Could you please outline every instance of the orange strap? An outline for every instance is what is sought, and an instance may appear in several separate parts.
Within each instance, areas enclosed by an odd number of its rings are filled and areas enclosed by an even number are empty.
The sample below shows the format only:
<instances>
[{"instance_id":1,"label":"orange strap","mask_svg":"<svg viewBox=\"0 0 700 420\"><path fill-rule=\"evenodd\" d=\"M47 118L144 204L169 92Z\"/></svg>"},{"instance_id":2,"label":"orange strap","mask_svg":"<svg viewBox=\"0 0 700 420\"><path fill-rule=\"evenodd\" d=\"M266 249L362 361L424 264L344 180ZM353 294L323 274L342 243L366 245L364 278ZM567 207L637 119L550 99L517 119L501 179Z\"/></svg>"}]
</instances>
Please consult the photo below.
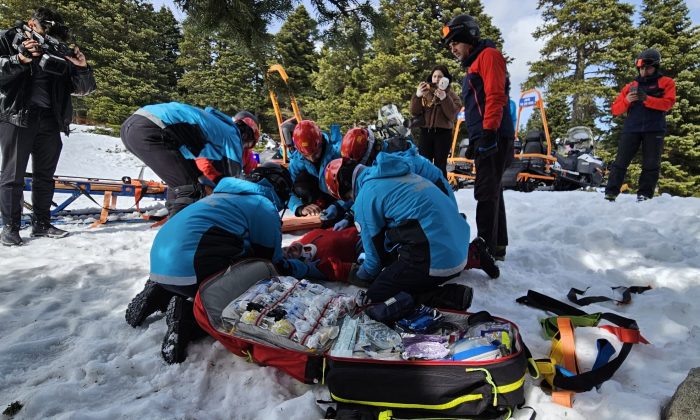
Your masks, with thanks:
<instances>
[{"instance_id":1,"label":"orange strap","mask_svg":"<svg viewBox=\"0 0 700 420\"><path fill-rule=\"evenodd\" d=\"M557 317L557 324L560 336L559 343L559 347L561 352L563 367L573 373L578 374L578 370L575 352L575 345L573 327L570 318L564 317ZM573 403L574 392L565 390L552 391L552 398L555 403L568 407L572 407Z\"/></svg>"},{"instance_id":2,"label":"orange strap","mask_svg":"<svg viewBox=\"0 0 700 420\"><path fill-rule=\"evenodd\" d=\"M639 330L616 327L609 325L600 326L600 328L604 329L613 334L623 343L630 343L637 344L641 343L646 344L650 344L641 334Z\"/></svg>"}]
</instances>

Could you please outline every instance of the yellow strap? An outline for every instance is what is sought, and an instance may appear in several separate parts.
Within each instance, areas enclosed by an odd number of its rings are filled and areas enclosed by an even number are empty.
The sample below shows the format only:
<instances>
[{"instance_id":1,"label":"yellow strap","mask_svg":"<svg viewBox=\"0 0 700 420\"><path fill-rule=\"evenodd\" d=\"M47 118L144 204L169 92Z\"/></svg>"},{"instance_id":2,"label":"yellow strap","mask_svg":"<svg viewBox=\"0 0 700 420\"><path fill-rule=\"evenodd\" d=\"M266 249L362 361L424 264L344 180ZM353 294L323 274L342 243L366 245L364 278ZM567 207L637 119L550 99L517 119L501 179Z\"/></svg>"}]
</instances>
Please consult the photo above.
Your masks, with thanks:
<instances>
[{"instance_id":1,"label":"yellow strap","mask_svg":"<svg viewBox=\"0 0 700 420\"><path fill-rule=\"evenodd\" d=\"M385 410L381 412L380 412L378 416L377 420L391 420L393 416L393 414L391 410Z\"/></svg>"},{"instance_id":2,"label":"yellow strap","mask_svg":"<svg viewBox=\"0 0 700 420\"><path fill-rule=\"evenodd\" d=\"M322 379L321 384L324 385L325 385L325 379L326 363L326 359L324 356L322 363Z\"/></svg>"},{"instance_id":3,"label":"yellow strap","mask_svg":"<svg viewBox=\"0 0 700 420\"><path fill-rule=\"evenodd\" d=\"M366 401L345 399L331 393L332 399L339 402L365 405L381 407L398 408L402 408L406 409L410 408L419 409L444 410L450 409L464 403L475 401L483 399L483 394L470 394L461 396L443 404L436 404L432 405L426 404L413 404L386 402ZM512 392L522 387L525 381L525 374L524 376L516 382L496 387L494 392L502 394Z\"/></svg>"},{"instance_id":4,"label":"yellow strap","mask_svg":"<svg viewBox=\"0 0 700 420\"><path fill-rule=\"evenodd\" d=\"M493 389L493 405L497 407L498 388L493 381L492 377L490 373L487 369L483 368L465 368L466 372L471 372L480 371L484 373L485 375L485 379L489 385L491 385Z\"/></svg>"}]
</instances>

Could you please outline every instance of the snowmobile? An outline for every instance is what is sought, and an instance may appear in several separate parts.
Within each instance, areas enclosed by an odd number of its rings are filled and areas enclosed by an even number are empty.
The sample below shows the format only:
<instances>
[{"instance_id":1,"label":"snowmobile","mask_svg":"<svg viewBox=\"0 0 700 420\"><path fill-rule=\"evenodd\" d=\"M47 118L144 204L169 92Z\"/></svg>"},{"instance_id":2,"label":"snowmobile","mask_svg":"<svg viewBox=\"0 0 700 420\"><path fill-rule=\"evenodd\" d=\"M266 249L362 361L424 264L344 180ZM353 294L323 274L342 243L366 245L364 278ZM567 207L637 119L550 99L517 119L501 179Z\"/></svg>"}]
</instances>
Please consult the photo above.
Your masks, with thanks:
<instances>
[{"instance_id":1,"label":"snowmobile","mask_svg":"<svg viewBox=\"0 0 700 420\"><path fill-rule=\"evenodd\" d=\"M553 168L557 175L554 185L555 190L560 191L575 190L581 188L597 187L602 184L605 168L604 162L595 156L595 143L591 129L582 125L569 129L565 140L559 144L555 154L557 161Z\"/></svg>"},{"instance_id":2,"label":"snowmobile","mask_svg":"<svg viewBox=\"0 0 700 420\"><path fill-rule=\"evenodd\" d=\"M384 142L388 145L388 150L405 150L408 146L408 142L413 141L410 130L407 126L407 121L400 112L398 108L395 104L387 104L378 109L378 119L367 127L378 141Z\"/></svg>"}]
</instances>

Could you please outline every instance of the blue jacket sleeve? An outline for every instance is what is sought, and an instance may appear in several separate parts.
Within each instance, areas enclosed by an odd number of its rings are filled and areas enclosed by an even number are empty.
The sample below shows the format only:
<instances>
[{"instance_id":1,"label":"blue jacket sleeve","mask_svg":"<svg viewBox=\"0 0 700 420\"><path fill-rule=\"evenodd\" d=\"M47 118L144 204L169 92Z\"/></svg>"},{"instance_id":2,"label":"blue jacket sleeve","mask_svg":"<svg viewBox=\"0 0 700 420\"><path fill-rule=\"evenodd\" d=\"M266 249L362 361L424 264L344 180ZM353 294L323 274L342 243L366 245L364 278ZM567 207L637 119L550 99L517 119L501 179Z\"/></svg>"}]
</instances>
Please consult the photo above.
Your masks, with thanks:
<instances>
[{"instance_id":1,"label":"blue jacket sleeve","mask_svg":"<svg viewBox=\"0 0 700 420\"><path fill-rule=\"evenodd\" d=\"M384 217L379 210L379 203L373 198L360 197L356 202L353 208L355 212L355 219L359 224L361 229L360 233L365 255L365 259L360 268L360 271L367 275L371 279L375 278L382 270L381 262L378 251L375 246L374 238L382 233L385 227ZM371 191L366 192L371 194Z\"/></svg>"},{"instance_id":2,"label":"blue jacket sleeve","mask_svg":"<svg viewBox=\"0 0 700 420\"><path fill-rule=\"evenodd\" d=\"M305 170L303 163L297 158L293 157L290 161L289 168L290 176L293 184L296 180L300 173ZM292 212L296 212L297 208L303 204L300 199L292 190L292 193L289 200L288 207Z\"/></svg>"}]
</instances>

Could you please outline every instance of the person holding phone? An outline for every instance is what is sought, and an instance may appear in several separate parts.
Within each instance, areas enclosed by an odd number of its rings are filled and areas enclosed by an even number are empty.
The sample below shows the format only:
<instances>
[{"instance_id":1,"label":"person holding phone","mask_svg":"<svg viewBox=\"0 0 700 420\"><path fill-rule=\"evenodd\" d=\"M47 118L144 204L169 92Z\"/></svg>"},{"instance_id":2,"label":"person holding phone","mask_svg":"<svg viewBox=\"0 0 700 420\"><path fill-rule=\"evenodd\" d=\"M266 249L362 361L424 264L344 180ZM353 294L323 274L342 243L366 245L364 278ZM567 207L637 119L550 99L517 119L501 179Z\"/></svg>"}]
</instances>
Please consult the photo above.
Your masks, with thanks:
<instances>
[{"instance_id":1,"label":"person holding phone","mask_svg":"<svg viewBox=\"0 0 700 420\"><path fill-rule=\"evenodd\" d=\"M618 147L616 158L611 167L608 181L605 192L605 200L615 201L625 177L627 169L638 149L642 147L642 171L640 175L637 193L637 201L644 201L652 198L659 178L661 157L666 127L665 114L676 104L675 83L672 78L662 75L659 70L661 58L659 51L652 49L647 49L638 55L635 64L638 74L634 81L624 86L611 108L614 117L627 113Z\"/></svg>"},{"instance_id":2,"label":"person holding phone","mask_svg":"<svg viewBox=\"0 0 700 420\"><path fill-rule=\"evenodd\" d=\"M461 107L461 102L459 98L450 88L452 77L445 65L437 65L433 69L427 79L419 83L416 92L411 99L410 110L416 125L411 128L420 128L419 153L431 162L442 172L444 177L447 177L446 167L452 138L452 132L457 115Z\"/></svg>"}]
</instances>

